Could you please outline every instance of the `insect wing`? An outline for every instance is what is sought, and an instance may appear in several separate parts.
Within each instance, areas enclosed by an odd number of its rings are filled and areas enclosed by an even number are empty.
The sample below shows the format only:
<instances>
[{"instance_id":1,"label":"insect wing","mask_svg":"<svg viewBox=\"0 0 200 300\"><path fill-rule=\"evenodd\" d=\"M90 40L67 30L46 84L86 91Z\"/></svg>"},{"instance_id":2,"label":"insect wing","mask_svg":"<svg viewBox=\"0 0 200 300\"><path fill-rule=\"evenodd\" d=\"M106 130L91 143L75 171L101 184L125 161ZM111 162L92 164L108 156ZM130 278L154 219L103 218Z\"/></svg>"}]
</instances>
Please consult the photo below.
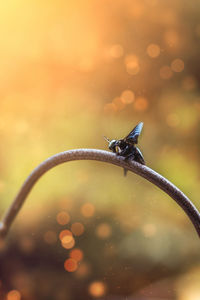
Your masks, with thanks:
<instances>
[{"instance_id":1,"label":"insect wing","mask_svg":"<svg viewBox=\"0 0 200 300\"><path fill-rule=\"evenodd\" d=\"M142 130L143 126L143 122L140 122L124 139L127 142L131 144L137 144L138 142L138 138Z\"/></svg>"},{"instance_id":2,"label":"insect wing","mask_svg":"<svg viewBox=\"0 0 200 300\"><path fill-rule=\"evenodd\" d=\"M135 147L136 149L135 157L137 162L141 163L141 164L145 165L145 161L143 156L140 150L138 149L140 148Z\"/></svg>"}]
</instances>

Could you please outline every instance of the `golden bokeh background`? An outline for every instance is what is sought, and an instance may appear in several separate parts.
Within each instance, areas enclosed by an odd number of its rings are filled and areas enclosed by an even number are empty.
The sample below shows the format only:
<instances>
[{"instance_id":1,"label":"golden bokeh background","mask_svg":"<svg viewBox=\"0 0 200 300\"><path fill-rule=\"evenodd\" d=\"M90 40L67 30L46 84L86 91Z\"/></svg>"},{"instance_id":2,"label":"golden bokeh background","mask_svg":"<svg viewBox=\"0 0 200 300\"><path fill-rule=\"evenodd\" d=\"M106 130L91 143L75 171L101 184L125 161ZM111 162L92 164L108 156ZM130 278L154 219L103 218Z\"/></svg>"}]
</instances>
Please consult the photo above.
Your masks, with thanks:
<instances>
[{"instance_id":1,"label":"golden bokeh background","mask_svg":"<svg viewBox=\"0 0 200 300\"><path fill-rule=\"evenodd\" d=\"M199 53L200 49L200 3L195 0L171 0L165 1L153 0L85 1L81 0L69 1L8 0L0 3L0 136L1 140L0 157L0 208L2 216L16 194L20 186L32 169L49 156L68 149L83 148L108 149L103 135L113 139L123 138L139 121L145 122L139 145L147 164L173 182L188 195L199 209L200 91ZM195 231L185 214L169 197L146 181L131 173L125 178L122 170L114 166L96 162L83 162L79 161L62 165L52 170L39 181L29 196L13 226L6 242L1 241L0 284L0 298L10 300L61 299L160 299L193 300L200 299L200 266L199 241Z\"/></svg>"}]
</instances>

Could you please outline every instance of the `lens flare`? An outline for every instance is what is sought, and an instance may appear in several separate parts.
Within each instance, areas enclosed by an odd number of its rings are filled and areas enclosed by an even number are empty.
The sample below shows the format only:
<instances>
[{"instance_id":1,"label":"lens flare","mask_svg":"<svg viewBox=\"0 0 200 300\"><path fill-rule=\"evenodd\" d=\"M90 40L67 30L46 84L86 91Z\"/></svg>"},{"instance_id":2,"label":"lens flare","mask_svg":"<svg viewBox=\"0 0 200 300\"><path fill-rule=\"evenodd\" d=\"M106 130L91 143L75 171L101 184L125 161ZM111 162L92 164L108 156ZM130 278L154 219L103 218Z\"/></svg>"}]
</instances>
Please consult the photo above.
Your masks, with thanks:
<instances>
[{"instance_id":1,"label":"lens flare","mask_svg":"<svg viewBox=\"0 0 200 300\"><path fill-rule=\"evenodd\" d=\"M62 242L62 240L64 237L70 235L68 236L72 236L72 232L71 231L66 229L67 230L62 230L59 235L59 238Z\"/></svg>"},{"instance_id":2,"label":"lens flare","mask_svg":"<svg viewBox=\"0 0 200 300\"><path fill-rule=\"evenodd\" d=\"M111 226L109 224L105 223L102 223L98 225L96 229L96 233L98 237L102 239L106 239L106 238L110 237L110 236L112 232Z\"/></svg>"},{"instance_id":3,"label":"lens flare","mask_svg":"<svg viewBox=\"0 0 200 300\"><path fill-rule=\"evenodd\" d=\"M159 56L160 54L160 47L156 44L150 44L147 48L147 53L151 58L155 58Z\"/></svg>"},{"instance_id":4,"label":"lens flare","mask_svg":"<svg viewBox=\"0 0 200 300\"><path fill-rule=\"evenodd\" d=\"M182 60L178 58L174 60L173 60L171 64L171 68L174 72L178 72L178 73L183 71L184 69L184 64L183 60Z\"/></svg>"},{"instance_id":5,"label":"lens flare","mask_svg":"<svg viewBox=\"0 0 200 300\"><path fill-rule=\"evenodd\" d=\"M71 229L72 233L76 236L78 236L82 235L84 231L84 227L82 223L76 222L71 225Z\"/></svg>"},{"instance_id":6,"label":"lens flare","mask_svg":"<svg viewBox=\"0 0 200 300\"><path fill-rule=\"evenodd\" d=\"M57 241L57 237L55 232L53 231L47 231L46 233L45 231L44 237L44 241L49 244L53 244Z\"/></svg>"},{"instance_id":7,"label":"lens flare","mask_svg":"<svg viewBox=\"0 0 200 300\"><path fill-rule=\"evenodd\" d=\"M71 258L67 259L66 259L64 263L64 267L66 271L71 272L73 272L77 270L78 266L77 261Z\"/></svg>"},{"instance_id":8,"label":"lens flare","mask_svg":"<svg viewBox=\"0 0 200 300\"><path fill-rule=\"evenodd\" d=\"M20 300L21 299L21 295L19 291L17 290L12 290L8 292L7 296L7 300Z\"/></svg>"},{"instance_id":9,"label":"lens flare","mask_svg":"<svg viewBox=\"0 0 200 300\"><path fill-rule=\"evenodd\" d=\"M69 223L70 219L70 217L68 213L64 211L63 211L59 213L58 213L56 217L56 219L58 223L58 224L63 225L65 225Z\"/></svg>"},{"instance_id":10,"label":"lens flare","mask_svg":"<svg viewBox=\"0 0 200 300\"><path fill-rule=\"evenodd\" d=\"M94 215L95 209L94 205L90 203L86 203L82 205L81 210L82 215L87 218L92 217Z\"/></svg>"},{"instance_id":11,"label":"lens flare","mask_svg":"<svg viewBox=\"0 0 200 300\"><path fill-rule=\"evenodd\" d=\"M129 104L133 102L135 97L134 93L130 90L124 90L121 95L122 102L125 104Z\"/></svg>"},{"instance_id":12,"label":"lens flare","mask_svg":"<svg viewBox=\"0 0 200 300\"><path fill-rule=\"evenodd\" d=\"M70 258L71 258L77 261L78 262L82 260L83 258L83 251L80 249L77 248L70 251Z\"/></svg>"},{"instance_id":13,"label":"lens flare","mask_svg":"<svg viewBox=\"0 0 200 300\"><path fill-rule=\"evenodd\" d=\"M104 283L100 281L96 281L92 283L89 286L88 291L89 289L89 294L94 297L95 297L95 298L104 296L106 292L106 287Z\"/></svg>"}]
</instances>

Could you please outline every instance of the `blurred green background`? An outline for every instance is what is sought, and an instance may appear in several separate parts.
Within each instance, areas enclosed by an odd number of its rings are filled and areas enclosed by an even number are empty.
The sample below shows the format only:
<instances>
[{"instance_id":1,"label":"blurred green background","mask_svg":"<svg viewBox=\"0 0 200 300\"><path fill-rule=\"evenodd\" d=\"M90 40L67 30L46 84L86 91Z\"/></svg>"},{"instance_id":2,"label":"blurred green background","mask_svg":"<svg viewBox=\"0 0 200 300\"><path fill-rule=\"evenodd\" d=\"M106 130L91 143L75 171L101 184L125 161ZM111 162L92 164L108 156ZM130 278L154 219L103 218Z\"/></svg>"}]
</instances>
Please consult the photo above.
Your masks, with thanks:
<instances>
[{"instance_id":1,"label":"blurred green background","mask_svg":"<svg viewBox=\"0 0 200 300\"><path fill-rule=\"evenodd\" d=\"M1 114L0 121L0 205L1 215L8 208L26 176L42 161L55 153L70 149L81 148L108 149L103 135L113 139L123 138L139 121L145 122L139 145L148 166L164 175L186 193L199 209L200 93L200 56L200 2L193 0L151 0L87 1L83 0L63 1L8 0L0 3L0 110ZM129 172L127 178L123 177L123 170L114 166L97 162L85 162L79 161L62 165L52 170L41 179L29 196L13 225L6 241L0 243L0 298L10 300L56 299L60 300L93 299L138 299L160 299L193 300L200 299L200 264L199 239L190 221L174 201L147 181Z\"/></svg>"}]
</instances>

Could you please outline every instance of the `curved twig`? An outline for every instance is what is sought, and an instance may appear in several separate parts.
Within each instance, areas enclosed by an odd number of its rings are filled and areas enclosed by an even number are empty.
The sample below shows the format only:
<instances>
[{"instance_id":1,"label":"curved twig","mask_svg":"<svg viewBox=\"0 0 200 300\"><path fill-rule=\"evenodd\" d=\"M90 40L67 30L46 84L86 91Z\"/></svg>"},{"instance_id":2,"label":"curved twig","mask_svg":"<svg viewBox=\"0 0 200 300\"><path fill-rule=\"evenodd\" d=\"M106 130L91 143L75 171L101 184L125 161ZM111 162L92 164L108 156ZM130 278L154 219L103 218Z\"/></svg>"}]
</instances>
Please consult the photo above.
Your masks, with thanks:
<instances>
[{"instance_id":1,"label":"curved twig","mask_svg":"<svg viewBox=\"0 0 200 300\"><path fill-rule=\"evenodd\" d=\"M5 215L0 223L0 236L5 237L9 229L20 209L30 191L38 179L45 173L49 170L57 165L61 164L68 161L79 160L93 160L105 162L113 164L122 167L139 175L143 177L157 186L165 192L179 204L188 216L196 229L196 230L200 238L200 213L192 203L185 195L185 194L169 181L165 178L148 167L144 165L138 163L134 161L127 162L123 157L118 156L115 154L107 151L92 149L78 149L74 150L71 150L59 153L49 158L43 162L37 167L35 168L25 181L18 193L12 204L7 211Z\"/></svg>"}]
</instances>

